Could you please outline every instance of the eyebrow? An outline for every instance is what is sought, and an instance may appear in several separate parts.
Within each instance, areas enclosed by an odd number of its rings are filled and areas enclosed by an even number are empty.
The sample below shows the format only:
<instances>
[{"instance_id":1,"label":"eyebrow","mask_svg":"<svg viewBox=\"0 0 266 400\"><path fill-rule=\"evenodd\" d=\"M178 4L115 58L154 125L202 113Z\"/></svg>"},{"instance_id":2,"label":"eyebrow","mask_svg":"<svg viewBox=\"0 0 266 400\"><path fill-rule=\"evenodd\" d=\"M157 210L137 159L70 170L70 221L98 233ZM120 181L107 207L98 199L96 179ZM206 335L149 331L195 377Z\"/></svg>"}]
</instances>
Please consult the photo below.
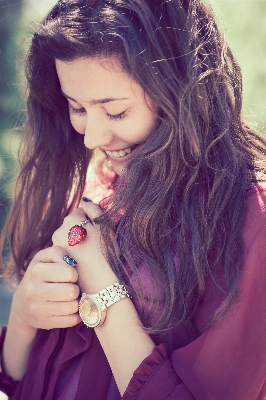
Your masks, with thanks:
<instances>
[{"instance_id":1,"label":"eyebrow","mask_svg":"<svg viewBox=\"0 0 266 400\"><path fill-rule=\"evenodd\" d=\"M97 100L93 100L89 102L90 105L103 104L108 103L114 101L124 100L128 100L128 98L121 97L123 98L106 98ZM78 101L77 101L66 94L61 90L62 95L68 99L76 103L78 103Z\"/></svg>"}]
</instances>

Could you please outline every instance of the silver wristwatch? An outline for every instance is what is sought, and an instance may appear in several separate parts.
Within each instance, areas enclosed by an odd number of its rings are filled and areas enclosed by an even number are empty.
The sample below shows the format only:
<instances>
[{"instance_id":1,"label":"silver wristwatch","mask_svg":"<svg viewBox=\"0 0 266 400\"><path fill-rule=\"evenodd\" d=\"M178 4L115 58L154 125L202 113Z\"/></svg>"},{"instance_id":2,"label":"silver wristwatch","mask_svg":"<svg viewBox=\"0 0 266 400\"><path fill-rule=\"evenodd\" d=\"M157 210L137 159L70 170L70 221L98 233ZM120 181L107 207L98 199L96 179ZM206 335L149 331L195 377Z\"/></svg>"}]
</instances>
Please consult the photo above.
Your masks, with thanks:
<instances>
[{"instance_id":1,"label":"silver wristwatch","mask_svg":"<svg viewBox=\"0 0 266 400\"><path fill-rule=\"evenodd\" d=\"M102 290L96 294L89 294L83 293L81 298L79 302L79 313L82 320L87 327L94 328L103 324L106 318L107 308L120 300L130 296L125 286L119 283L115 283Z\"/></svg>"}]
</instances>

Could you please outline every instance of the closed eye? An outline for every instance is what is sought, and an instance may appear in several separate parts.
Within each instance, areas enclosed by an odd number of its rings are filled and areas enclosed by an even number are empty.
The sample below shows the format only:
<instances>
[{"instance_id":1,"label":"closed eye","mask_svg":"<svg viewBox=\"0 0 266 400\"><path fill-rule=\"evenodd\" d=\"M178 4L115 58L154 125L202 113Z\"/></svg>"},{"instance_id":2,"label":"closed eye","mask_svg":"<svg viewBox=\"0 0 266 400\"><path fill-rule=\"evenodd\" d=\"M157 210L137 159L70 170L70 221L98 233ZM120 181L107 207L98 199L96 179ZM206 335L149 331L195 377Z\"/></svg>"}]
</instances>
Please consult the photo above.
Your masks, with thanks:
<instances>
[{"instance_id":1,"label":"closed eye","mask_svg":"<svg viewBox=\"0 0 266 400\"><path fill-rule=\"evenodd\" d=\"M106 113L107 118L110 120L120 120L125 117L128 110L126 110L118 114L112 115L114 114ZM83 108L77 108L73 107L69 102L69 110L71 114L77 114L79 115L86 114L86 109L82 107Z\"/></svg>"},{"instance_id":2,"label":"closed eye","mask_svg":"<svg viewBox=\"0 0 266 400\"><path fill-rule=\"evenodd\" d=\"M109 120L119 120L125 117L126 115L127 110L124 111L118 114L114 115L107 113L107 116Z\"/></svg>"},{"instance_id":3,"label":"closed eye","mask_svg":"<svg viewBox=\"0 0 266 400\"><path fill-rule=\"evenodd\" d=\"M74 107L69 103L69 110L71 114L77 114L81 115L85 113L86 113L86 112L85 108L78 108L78 109Z\"/></svg>"}]
</instances>

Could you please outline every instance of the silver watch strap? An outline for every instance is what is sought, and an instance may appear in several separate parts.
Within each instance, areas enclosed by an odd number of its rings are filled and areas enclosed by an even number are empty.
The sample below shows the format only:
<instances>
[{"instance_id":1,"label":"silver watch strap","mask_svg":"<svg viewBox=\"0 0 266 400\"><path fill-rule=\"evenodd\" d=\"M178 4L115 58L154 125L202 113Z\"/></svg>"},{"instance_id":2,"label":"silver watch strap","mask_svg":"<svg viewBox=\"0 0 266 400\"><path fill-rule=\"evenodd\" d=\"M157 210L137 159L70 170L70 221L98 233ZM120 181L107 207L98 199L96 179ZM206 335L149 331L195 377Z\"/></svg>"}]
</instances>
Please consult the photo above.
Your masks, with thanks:
<instances>
[{"instance_id":1,"label":"silver watch strap","mask_svg":"<svg viewBox=\"0 0 266 400\"><path fill-rule=\"evenodd\" d=\"M103 310L122 299L123 299L130 296L125 286L121 284L117 283L115 283L111 285L102 290L96 294L90 295L91 298L97 300L95 301L100 300L102 304L102 310Z\"/></svg>"}]
</instances>

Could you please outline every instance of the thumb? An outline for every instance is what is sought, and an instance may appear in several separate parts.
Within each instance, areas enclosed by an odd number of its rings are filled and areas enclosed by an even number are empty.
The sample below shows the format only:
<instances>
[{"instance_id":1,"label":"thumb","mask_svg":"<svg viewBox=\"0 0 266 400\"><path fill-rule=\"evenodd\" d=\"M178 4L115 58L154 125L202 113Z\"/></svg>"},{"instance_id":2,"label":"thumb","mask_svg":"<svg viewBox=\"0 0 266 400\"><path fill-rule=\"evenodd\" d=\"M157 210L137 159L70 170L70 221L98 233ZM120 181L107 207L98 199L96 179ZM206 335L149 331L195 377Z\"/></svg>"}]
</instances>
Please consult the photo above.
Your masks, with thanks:
<instances>
[{"instance_id":1,"label":"thumb","mask_svg":"<svg viewBox=\"0 0 266 400\"><path fill-rule=\"evenodd\" d=\"M93 201L86 197L83 197L82 200L81 206L86 215L92 220L98 217L102 214L102 211L99 205L95 203L91 202Z\"/></svg>"}]
</instances>

